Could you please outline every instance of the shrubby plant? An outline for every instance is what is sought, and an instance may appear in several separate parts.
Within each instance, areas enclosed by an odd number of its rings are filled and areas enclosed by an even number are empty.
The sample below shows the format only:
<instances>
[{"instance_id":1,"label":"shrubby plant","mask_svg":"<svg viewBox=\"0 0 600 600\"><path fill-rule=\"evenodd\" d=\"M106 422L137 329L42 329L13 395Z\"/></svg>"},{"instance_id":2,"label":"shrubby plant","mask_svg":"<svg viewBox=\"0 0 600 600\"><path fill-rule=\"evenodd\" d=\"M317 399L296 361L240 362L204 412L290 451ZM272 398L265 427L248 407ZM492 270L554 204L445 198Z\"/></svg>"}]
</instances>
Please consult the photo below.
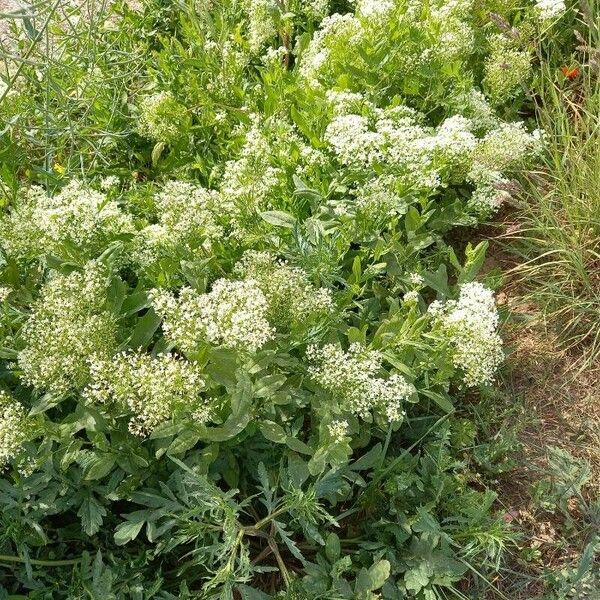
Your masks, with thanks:
<instances>
[{"instance_id":1,"label":"shrubby plant","mask_svg":"<svg viewBox=\"0 0 600 600\"><path fill-rule=\"evenodd\" d=\"M496 568L511 534L494 508L495 494L479 485L463 461L476 436L458 415L468 393L492 382L503 355L492 288L475 280L484 260L485 244L452 250L455 230L480 224L510 197L510 178L540 151L542 136L513 118L506 102L524 106L530 59L526 45L486 19L495 10L504 23L525 23L526 36L560 11L543 7L510 8L508 3L388 1L288 2L222 0L204 3L151 1L140 14L117 2L98 30L97 54L85 53L90 74L60 72L57 65L82 64L82 37L70 35L64 19L48 14L49 34L63 53L59 61L25 63L13 76L14 107L0 105L9 125L0 152L15 157L2 170L7 205L0 221L2 256L2 445L0 560L15 566L0 575L6 593L38 598L415 598L429 600L452 594L475 560L480 571ZM29 172L18 162L48 129L39 111L48 119L71 118L70 134L59 130L29 157ZM39 82L60 77L70 102L41 101ZM118 100L97 82L112 73L118 84ZM90 123L104 132L99 142L88 128ZM514 58L514 70L498 66ZM74 106L71 95L85 85Z\"/></svg>"}]
</instances>

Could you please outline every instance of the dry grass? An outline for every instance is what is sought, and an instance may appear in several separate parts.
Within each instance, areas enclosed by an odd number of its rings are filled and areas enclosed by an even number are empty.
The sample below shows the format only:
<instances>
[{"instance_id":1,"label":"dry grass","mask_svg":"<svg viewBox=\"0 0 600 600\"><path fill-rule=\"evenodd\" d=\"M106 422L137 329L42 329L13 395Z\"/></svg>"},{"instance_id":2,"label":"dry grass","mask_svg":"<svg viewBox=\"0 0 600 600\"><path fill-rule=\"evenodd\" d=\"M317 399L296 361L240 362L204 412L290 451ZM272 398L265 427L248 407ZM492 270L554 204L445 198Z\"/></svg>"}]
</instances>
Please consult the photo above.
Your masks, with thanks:
<instances>
[{"instance_id":1,"label":"dry grass","mask_svg":"<svg viewBox=\"0 0 600 600\"><path fill-rule=\"evenodd\" d=\"M490 240L490 254L486 266L488 270L499 269L506 274L503 286L498 295L498 302L507 314L503 335L508 353L504 386L509 402L522 402L523 410L514 425L521 445L517 468L499 479L496 487L500 502L506 510L506 519L512 521L521 533L520 552L515 555L503 577L494 583L499 592L512 600L532 600L542 597L546 591L543 573L577 563L587 539L581 532L572 530L571 522L585 522L578 502L569 502L569 515L549 511L540 506L531 492L536 483L548 477L548 448L560 447L575 457L585 460L591 466L592 478L584 490L585 500L600 499L600 373L596 370L579 370L585 348L565 350L552 323L546 321L543 311L533 304L518 269L518 258L507 251L501 238L516 227L513 210L485 236Z\"/></svg>"}]
</instances>

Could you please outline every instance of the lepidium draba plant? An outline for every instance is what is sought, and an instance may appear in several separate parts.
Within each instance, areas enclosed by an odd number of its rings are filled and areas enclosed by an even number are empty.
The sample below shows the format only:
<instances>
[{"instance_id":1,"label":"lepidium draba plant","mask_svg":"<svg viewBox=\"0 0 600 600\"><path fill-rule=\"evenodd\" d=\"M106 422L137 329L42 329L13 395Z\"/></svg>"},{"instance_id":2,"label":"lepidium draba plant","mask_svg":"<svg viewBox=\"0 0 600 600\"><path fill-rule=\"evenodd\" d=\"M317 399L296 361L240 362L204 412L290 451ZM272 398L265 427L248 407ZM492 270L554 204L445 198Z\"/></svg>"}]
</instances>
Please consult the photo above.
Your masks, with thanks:
<instances>
[{"instance_id":1,"label":"lepidium draba plant","mask_svg":"<svg viewBox=\"0 0 600 600\"><path fill-rule=\"evenodd\" d=\"M511 3L483 3L499 16L494 22L473 2L225 0L218 2L151 2L139 13L115 2L111 26L97 44L108 49L97 67L120 74L122 51L136 64L115 120L99 142L84 138L99 151L45 169L45 177L0 172L4 183L1 237L0 460L3 466L0 559L16 566L10 574L0 571L0 584L12 595L35 589L45 598L80 598L82 588L102 598L341 599L439 599L468 574L468 561L476 560L479 572L494 569L511 534L495 512L494 495L469 469L477 428L465 426L466 403L480 387L492 386L503 357L492 279L476 281L485 256L485 244L451 249L451 241L494 214L511 197L511 178L541 150L544 136L516 117L506 102L525 107L531 56L527 41L541 22L560 18L558 8L539 4L513 9ZM114 123L123 123L123 138L111 143ZM25 152L28 142L15 137L9 143ZM55 23L52 35L60 40L65 26ZM510 28L523 22L521 36Z\"/></svg>"}]
</instances>

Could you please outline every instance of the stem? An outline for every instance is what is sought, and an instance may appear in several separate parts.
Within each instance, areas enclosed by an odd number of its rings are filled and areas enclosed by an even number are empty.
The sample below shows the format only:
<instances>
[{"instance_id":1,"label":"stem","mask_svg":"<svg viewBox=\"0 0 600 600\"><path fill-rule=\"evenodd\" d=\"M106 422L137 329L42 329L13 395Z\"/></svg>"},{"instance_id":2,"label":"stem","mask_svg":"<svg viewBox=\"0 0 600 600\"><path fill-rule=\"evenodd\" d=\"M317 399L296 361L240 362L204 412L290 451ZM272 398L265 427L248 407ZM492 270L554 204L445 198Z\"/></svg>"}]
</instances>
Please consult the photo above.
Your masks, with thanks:
<instances>
[{"instance_id":1,"label":"stem","mask_svg":"<svg viewBox=\"0 0 600 600\"><path fill-rule=\"evenodd\" d=\"M66 566L74 565L79 563L82 559L55 560L57 561L47 560L27 559L22 557L6 555L0 555L0 562L13 562L28 563L32 565L53 567Z\"/></svg>"},{"instance_id":2,"label":"stem","mask_svg":"<svg viewBox=\"0 0 600 600\"><path fill-rule=\"evenodd\" d=\"M246 530L256 530L261 529L265 525L269 523L281 514L282 514L288 510L285 506L276 510L250 527L246 528Z\"/></svg>"}]
</instances>

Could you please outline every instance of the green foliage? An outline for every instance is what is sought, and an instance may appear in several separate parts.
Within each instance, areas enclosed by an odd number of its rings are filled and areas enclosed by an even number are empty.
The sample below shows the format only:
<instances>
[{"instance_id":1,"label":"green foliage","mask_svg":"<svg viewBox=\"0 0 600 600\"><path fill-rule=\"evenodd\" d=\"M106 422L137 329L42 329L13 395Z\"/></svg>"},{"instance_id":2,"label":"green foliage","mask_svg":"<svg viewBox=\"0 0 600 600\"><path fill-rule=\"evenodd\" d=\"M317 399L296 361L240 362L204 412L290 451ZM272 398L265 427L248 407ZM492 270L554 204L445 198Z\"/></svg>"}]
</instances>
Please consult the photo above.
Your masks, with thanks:
<instances>
[{"instance_id":1,"label":"green foliage","mask_svg":"<svg viewBox=\"0 0 600 600\"><path fill-rule=\"evenodd\" d=\"M495 510L495 494L480 483L470 465L494 462L494 451L472 451L477 426L460 411L469 389L490 385L503 356L492 289L476 279L485 259L486 244L468 244L462 257L450 245L454 232L488 218L509 195L508 179L539 152L539 138L513 117L527 101L518 88L527 77L494 71L495 109L486 97L491 80L486 11L467 2L368 2L166 1L152 0L139 12L122 1L86 12L70 5L40 6L13 42L19 61L7 60L0 112L6 124L0 139L3 199L1 281L1 385L11 411L0 425L4 471L0 484L0 593L9 598L211 598L394 599L432 600L461 595L456 586L471 571L494 572L513 534ZM535 10L506 7L501 18L536 29Z\"/></svg>"}]
</instances>

